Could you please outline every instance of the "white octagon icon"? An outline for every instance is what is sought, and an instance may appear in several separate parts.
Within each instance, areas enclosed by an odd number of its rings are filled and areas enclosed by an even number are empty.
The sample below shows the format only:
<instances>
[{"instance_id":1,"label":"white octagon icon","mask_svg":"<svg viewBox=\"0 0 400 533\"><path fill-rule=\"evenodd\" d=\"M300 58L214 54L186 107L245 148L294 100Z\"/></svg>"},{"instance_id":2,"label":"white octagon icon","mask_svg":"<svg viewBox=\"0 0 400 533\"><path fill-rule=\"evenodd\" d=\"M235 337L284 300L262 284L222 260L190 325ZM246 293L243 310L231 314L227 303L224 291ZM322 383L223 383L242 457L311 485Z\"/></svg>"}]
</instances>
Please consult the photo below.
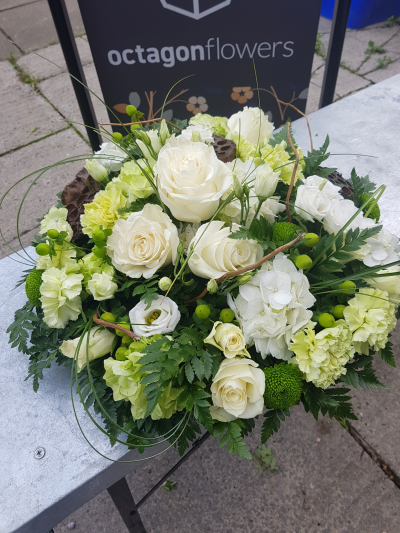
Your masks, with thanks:
<instances>
[{"instance_id":1,"label":"white octagon icon","mask_svg":"<svg viewBox=\"0 0 400 533\"><path fill-rule=\"evenodd\" d=\"M215 4L214 6L203 11L200 10L200 0L192 0L192 10L190 11L176 6L171 3L171 1L165 0L160 0L163 7L170 10L194 19L198 20L219 10L231 4L231 0L225 0L221 1L215 0Z\"/></svg>"}]
</instances>

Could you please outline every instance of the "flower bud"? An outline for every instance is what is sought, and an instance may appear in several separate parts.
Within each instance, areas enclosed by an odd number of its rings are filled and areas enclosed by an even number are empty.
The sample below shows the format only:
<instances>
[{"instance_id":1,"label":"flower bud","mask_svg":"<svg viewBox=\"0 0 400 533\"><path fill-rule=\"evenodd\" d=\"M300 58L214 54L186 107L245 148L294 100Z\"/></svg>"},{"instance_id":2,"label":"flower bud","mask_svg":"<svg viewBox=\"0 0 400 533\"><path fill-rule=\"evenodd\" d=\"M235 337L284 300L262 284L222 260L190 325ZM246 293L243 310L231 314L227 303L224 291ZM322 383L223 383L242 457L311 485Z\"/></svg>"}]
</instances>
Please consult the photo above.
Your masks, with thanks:
<instances>
[{"instance_id":1,"label":"flower bud","mask_svg":"<svg viewBox=\"0 0 400 533\"><path fill-rule=\"evenodd\" d=\"M243 196L243 187L237 177L234 174L233 179L233 188L234 192L238 199L241 199Z\"/></svg>"},{"instance_id":2,"label":"flower bud","mask_svg":"<svg viewBox=\"0 0 400 533\"><path fill-rule=\"evenodd\" d=\"M142 131L139 131L135 132L135 136L136 136L138 140L142 141L147 147L151 146L151 141L149 136L146 132Z\"/></svg>"},{"instance_id":3,"label":"flower bud","mask_svg":"<svg viewBox=\"0 0 400 533\"><path fill-rule=\"evenodd\" d=\"M171 137L171 136L170 132L169 132L167 124L165 120L162 120L161 122L161 126L159 132L159 137L162 145L163 145L167 142L165 141Z\"/></svg>"},{"instance_id":4,"label":"flower bud","mask_svg":"<svg viewBox=\"0 0 400 533\"><path fill-rule=\"evenodd\" d=\"M250 281L252 279L253 275L253 273L249 272L247 273L246 273L241 276L239 276L236 278L239 285L243 285Z\"/></svg>"},{"instance_id":5,"label":"flower bud","mask_svg":"<svg viewBox=\"0 0 400 533\"><path fill-rule=\"evenodd\" d=\"M216 293L218 289L218 285L216 281L214 279L210 279L207 284L207 289L210 294L212 294Z\"/></svg>"},{"instance_id":6,"label":"flower bud","mask_svg":"<svg viewBox=\"0 0 400 533\"><path fill-rule=\"evenodd\" d=\"M191 141L194 142L202 142L202 139L199 131L197 131L193 130L192 132Z\"/></svg>"},{"instance_id":7,"label":"flower bud","mask_svg":"<svg viewBox=\"0 0 400 533\"><path fill-rule=\"evenodd\" d=\"M172 283L171 279L167 277L164 277L159 280L158 285L160 289L161 290L165 292L166 291L171 287Z\"/></svg>"},{"instance_id":8,"label":"flower bud","mask_svg":"<svg viewBox=\"0 0 400 533\"><path fill-rule=\"evenodd\" d=\"M136 107L132 105L128 105L126 108L126 113L127 115L132 117L137 111L137 109Z\"/></svg>"},{"instance_id":9,"label":"flower bud","mask_svg":"<svg viewBox=\"0 0 400 533\"><path fill-rule=\"evenodd\" d=\"M278 182L279 178L279 174L274 172L268 163L257 167L256 172L256 176L254 186L254 191L259 200L263 201L272 196L275 192Z\"/></svg>"},{"instance_id":10,"label":"flower bud","mask_svg":"<svg viewBox=\"0 0 400 533\"><path fill-rule=\"evenodd\" d=\"M96 181L102 184L107 184L109 180L108 172L106 168L100 163L96 159L92 160L86 160L85 167L88 172L93 178Z\"/></svg>"}]
</instances>

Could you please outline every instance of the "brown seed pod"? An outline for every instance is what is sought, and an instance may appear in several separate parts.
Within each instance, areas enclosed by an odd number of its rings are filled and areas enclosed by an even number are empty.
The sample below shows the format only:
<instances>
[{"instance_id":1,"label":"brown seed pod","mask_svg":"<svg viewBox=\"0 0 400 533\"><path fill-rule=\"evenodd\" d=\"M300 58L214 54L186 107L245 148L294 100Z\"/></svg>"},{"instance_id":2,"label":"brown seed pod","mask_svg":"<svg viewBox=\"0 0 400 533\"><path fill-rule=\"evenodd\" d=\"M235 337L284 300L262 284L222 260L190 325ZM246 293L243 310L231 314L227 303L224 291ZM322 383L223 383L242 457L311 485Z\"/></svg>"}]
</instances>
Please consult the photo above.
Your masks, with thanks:
<instances>
[{"instance_id":1,"label":"brown seed pod","mask_svg":"<svg viewBox=\"0 0 400 533\"><path fill-rule=\"evenodd\" d=\"M230 162L234 160L236 156L236 144L231 140L225 139L223 136L213 135L214 141L211 145L214 149L218 159L223 162L226 163Z\"/></svg>"},{"instance_id":2,"label":"brown seed pod","mask_svg":"<svg viewBox=\"0 0 400 533\"><path fill-rule=\"evenodd\" d=\"M331 183L336 184L342 186L339 192L344 198L348 198L354 196L354 191L353 187L348 180L345 179L341 174L336 171L334 171L326 177ZM324 167L318 167L317 170L322 170Z\"/></svg>"}]
</instances>

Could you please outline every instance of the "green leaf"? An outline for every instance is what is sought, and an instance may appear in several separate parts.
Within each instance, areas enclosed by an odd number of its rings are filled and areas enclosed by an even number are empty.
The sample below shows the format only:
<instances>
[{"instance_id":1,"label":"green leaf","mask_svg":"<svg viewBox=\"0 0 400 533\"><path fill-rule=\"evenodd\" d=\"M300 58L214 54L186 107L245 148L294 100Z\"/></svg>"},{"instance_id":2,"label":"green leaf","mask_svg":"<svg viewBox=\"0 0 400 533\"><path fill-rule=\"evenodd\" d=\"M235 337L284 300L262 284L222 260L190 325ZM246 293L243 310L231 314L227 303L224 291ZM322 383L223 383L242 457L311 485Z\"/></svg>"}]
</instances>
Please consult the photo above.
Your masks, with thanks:
<instances>
[{"instance_id":1,"label":"green leaf","mask_svg":"<svg viewBox=\"0 0 400 533\"><path fill-rule=\"evenodd\" d=\"M203 355L202 355L204 367L204 377L209 380L212 374L212 363L213 365L212 356L207 351L203 350Z\"/></svg>"},{"instance_id":2,"label":"green leaf","mask_svg":"<svg viewBox=\"0 0 400 533\"><path fill-rule=\"evenodd\" d=\"M228 444L228 452L232 454L236 454L241 457L251 461L252 457L243 440L241 422L239 419L228 423L220 423L216 424L211 432L216 437L220 436L225 429L226 431L220 440L220 448L221 448Z\"/></svg>"},{"instance_id":3,"label":"green leaf","mask_svg":"<svg viewBox=\"0 0 400 533\"><path fill-rule=\"evenodd\" d=\"M396 367L396 364L392 348L393 344L392 343L388 341L385 347L385 348L379 350L378 353L381 358L387 363L393 367Z\"/></svg>"},{"instance_id":4,"label":"green leaf","mask_svg":"<svg viewBox=\"0 0 400 533\"><path fill-rule=\"evenodd\" d=\"M194 373L193 368L190 362L188 362L185 366L185 373L186 377L190 384L191 383L192 383L194 379Z\"/></svg>"},{"instance_id":5,"label":"green leaf","mask_svg":"<svg viewBox=\"0 0 400 533\"><path fill-rule=\"evenodd\" d=\"M281 420L284 421L285 417L290 415L289 411L277 410L268 410L264 415L265 419L262 426L261 435L261 441L263 445L274 433L278 432L279 428L280 428Z\"/></svg>"},{"instance_id":6,"label":"green leaf","mask_svg":"<svg viewBox=\"0 0 400 533\"><path fill-rule=\"evenodd\" d=\"M192 359L192 363L194 370L194 371L199 380L202 380L204 376L205 368L204 370L204 365L201 360L197 357L194 357L193 361Z\"/></svg>"}]
</instances>

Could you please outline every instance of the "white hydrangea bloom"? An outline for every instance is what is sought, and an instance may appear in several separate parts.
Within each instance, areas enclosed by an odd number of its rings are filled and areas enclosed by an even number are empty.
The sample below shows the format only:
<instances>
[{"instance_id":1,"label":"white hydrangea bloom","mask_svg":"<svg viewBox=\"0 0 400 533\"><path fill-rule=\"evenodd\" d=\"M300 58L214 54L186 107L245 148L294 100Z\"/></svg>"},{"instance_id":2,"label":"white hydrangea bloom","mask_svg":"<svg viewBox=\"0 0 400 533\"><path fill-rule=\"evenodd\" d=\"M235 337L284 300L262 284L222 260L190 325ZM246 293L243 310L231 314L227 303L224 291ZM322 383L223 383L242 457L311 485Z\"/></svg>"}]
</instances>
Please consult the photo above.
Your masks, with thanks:
<instances>
[{"instance_id":1,"label":"white hydrangea bloom","mask_svg":"<svg viewBox=\"0 0 400 533\"><path fill-rule=\"evenodd\" d=\"M389 231L383 228L377 235L366 239L366 244L354 253L354 257L362 261L366 266L371 267L381 265L383 266L396 261L399 259L400 246L398 237L394 235Z\"/></svg>"}]
</instances>

